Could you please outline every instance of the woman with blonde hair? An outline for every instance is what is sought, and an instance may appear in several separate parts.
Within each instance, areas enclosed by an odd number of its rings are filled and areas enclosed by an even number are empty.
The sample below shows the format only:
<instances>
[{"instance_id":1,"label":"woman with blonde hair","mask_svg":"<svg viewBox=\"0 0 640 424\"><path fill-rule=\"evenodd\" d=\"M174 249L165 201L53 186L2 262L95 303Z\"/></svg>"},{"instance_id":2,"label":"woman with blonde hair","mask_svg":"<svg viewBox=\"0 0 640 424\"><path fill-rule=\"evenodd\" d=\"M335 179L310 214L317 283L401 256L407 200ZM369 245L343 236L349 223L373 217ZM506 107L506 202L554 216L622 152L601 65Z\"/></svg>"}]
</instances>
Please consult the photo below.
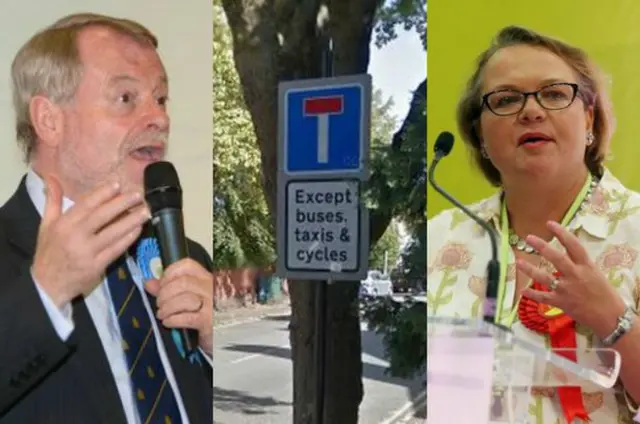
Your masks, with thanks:
<instances>
[{"instance_id":1,"label":"woman with blonde hair","mask_svg":"<svg viewBox=\"0 0 640 424\"><path fill-rule=\"evenodd\" d=\"M619 389L608 392L586 392L579 388L547 388L534 390L530 412L537 424L564 422L629 423L640 397L640 327L637 323L640 273L640 195L625 188L604 165L614 126L611 108L600 71L583 50L556 39L519 27L511 26L500 30L489 48L481 54L458 106L459 130L482 174L499 192L469 207L493 227L499 236L502 269L497 300L496 322L512 329L516 335L544 346L561 347L547 331L551 320L561 319L568 337L581 349L602 347L617 350L622 360ZM490 254L487 234L480 226L457 210L451 208L428 221L428 311L431 316L481 317L486 284L485 273ZM545 310L555 310L555 314L538 314Z\"/></svg>"}]
</instances>

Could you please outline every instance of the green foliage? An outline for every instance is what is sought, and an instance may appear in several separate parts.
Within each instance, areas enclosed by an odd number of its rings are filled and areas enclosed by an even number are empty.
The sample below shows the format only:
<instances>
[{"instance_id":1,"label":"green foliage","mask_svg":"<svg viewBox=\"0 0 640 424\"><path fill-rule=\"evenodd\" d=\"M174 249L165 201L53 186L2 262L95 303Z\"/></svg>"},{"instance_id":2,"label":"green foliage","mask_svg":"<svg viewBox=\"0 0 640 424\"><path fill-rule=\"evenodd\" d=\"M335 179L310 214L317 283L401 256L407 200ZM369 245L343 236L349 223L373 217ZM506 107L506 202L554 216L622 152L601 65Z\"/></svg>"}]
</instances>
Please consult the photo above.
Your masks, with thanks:
<instances>
[{"instance_id":1,"label":"green foliage","mask_svg":"<svg viewBox=\"0 0 640 424\"><path fill-rule=\"evenodd\" d=\"M368 324L369 329L382 335L385 348L385 356L389 361L391 366L385 371L395 377L408 378L423 374L426 368L426 304L419 302L414 302L409 296L402 302L395 301L390 297L379 297L365 302L363 306L363 318Z\"/></svg>"},{"instance_id":2,"label":"green foliage","mask_svg":"<svg viewBox=\"0 0 640 424\"><path fill-rule=\"evenodd\" d=\"M366 200L370 209L381 209L408 224L424 219L426 206L426 79L418 87L414 92L411 107L401 129L394 135L391 143L379 146L373 151L371 161L372 177L367 187Z\"/></svg>"},{"instance_id":3,"label":"green foliage","mask_svg":"<svg viewBox=\"0 0 640 424\"><path fill-rule=\"evenodd\" d=\"M425 271L427 266L426 262L427 250L426 241L427 234L426 221L422 221L417 224L410 241L407 246L401 257L401 264L399 268L399 274L407 283L411 287L423 289L426 287L426 278Z\"/></svg>"},{"instance_id":4,"label":"green foliage","mask_svg":"<svg viewBox=\"0 0 640 424\"><path fill-rule=\"evenodd\" d=\"M374 88L372 93L371 116L371 144L373 149L377 149L389 143L398 124L398 119L392 112L395 105L394 101L392 97L384 98L384 94L380 89Z\"/></svg>"},{"instance_id":5,"label":"green foliage","mask_svg":"<svg viewBox=\"0 0 640 424\"><path fill-rule=\"evenodd\" d=\"M425 51L427 44L427 4L426 0L389 0L378 10L375 31L375 42L377 47L381 47L395 39L397 36L396 27L400 26L407 31L415 30L421 40Z\"/></svg>"},{"instance_id":6,"label":"green foliage","mask_svg":"<svg viewBox=\"0 0 640 424\"><path fill-rule=\"evenodd\" d=\"M400 267L391 274L396 283L416 289L424 287L426 278L426 79L415 90L409 112L400 130L394 134L391 144L378 151L373 157L374 174L378 176L369 187L368 195L370 199L376 200L375 207L385 208L395 217L405 224L410 235L410 242L402 253ZM382 335L387 359L391 365L388 370L393 376L406 377L422 372L426 365L426 306L422 303L415 303L411 301L397 302L390 298L364 301L365 314L363 318L373 330Z\"/></svg>"},{"instance_id":7,"label":"green foliage","mask_svg":"<svg viewBox=\"0 0 640 424\"><path fill-rule=\"evenodd\" d=\"M214 263L216 269L232 269L241 266L245 260L243 250L240 241L231 228L231 223L225 207L221 199L217 201L214 199L213 239Z\"/></svg>"},{"instance_id":8,"label":"green foliage","mask_svg":"<svg viewBox=\"0 0 640 424\"><path fill-rule=\"evenodd\" d=\"M214 2L213 43L214 56L213 61L213 85L214 105L213 109L214 129L213 139L214 217L214 257L216 269L243 266L248 264L265 265L273 262L275 256L273 230L268 214L261 181L260 160L260 152L256 142L253 124L244 102L240 83L233 59L231 35L221 7Z\"/></svg>"},{"instance_id":9,"label":"green foliage","mask_svg":"<svg viewBox=\"0 0 640 424\"><path fill-rule=\"evenodd\" d=\"M381 158L385 155L394 132L398 124L398 120L393 113L394 101L392 97L385 98L383 92L379 89L374 88L372 94L371 117L371 143L372 155ZM389 269L392 269L399 258L400 248L400 235L397 227L397 223L391 223L383 235L370 249L369 268L382 271L384 268L384 254L387 250Z\"/></svg>"},{"instance_id":10,"label":"green foliage","mask_svg":"<svg viewBox=\"0 0 640 424\"><path fill-rule=\"evenodd\" d=\"M392 222L383 235L376 243L370 251L369 264L370 269L384 270L385 251L387 254L388 273L393 269L400 258L400 253L401 243L400 234L397 223Z\"/></svg>"}]
</instances>

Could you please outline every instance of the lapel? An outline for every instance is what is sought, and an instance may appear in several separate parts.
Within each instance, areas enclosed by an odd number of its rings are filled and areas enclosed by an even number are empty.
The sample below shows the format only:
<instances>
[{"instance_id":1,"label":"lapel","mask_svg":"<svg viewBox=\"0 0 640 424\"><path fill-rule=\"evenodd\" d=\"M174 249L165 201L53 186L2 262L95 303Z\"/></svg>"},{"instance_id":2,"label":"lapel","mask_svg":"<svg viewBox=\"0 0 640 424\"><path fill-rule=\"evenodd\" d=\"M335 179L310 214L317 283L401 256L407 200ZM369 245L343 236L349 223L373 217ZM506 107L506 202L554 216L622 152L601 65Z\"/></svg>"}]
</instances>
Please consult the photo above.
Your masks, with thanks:
<instances>
[{"instance_id":1,"label":"lapel","mask_svg":"<svg viewBox=\"0 0 640 424\"><path fill-rule=\"evenodd\" d=\"M41 219L27 192L26 185L26 176L24 176L21 181L16 191L12 196L2 207L2 218L7 222L6 229L8 242L20 252L23 256L31 258L35 252L35 248L38 232L38 227Z\"/></svg>"},{"instance_id":2,"label":"lapel","mask_svg":"<svg viewBox=\"0 0 640 424\"><path fill-rule=\"evenodd\" d=\"M126 421L122 405L112 373L101 342L83 298L78 296L72 303L75 328L67 342L68 346L74 351L71 358L63 367L67 367L71 371L68 380L69 384L78 384L82 386L81 392L85 394L94 411L101 411L95 415L99 416L104 424L109 424ZM17 249L25 259L30 261L35 252L40 216L30 198L26 188L26 177L24 177L15 193L2 208L2 217L7 223L8 242Z\"/></svg>"}]
</instances>

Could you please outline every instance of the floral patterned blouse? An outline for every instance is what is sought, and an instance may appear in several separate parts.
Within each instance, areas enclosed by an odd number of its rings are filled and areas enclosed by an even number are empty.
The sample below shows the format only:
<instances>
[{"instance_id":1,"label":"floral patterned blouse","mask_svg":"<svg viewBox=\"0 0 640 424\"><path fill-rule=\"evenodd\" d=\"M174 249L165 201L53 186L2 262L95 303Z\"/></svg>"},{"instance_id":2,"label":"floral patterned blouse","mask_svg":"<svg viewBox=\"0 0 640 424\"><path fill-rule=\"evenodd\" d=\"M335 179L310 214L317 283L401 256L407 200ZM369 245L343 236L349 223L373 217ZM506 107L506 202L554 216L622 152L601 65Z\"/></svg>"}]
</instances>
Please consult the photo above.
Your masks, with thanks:
<instances>
[{"instance_id":1,"label":"floral patterned blouse","mask_svg":"<svg viewBox=\"0 0 640 424\"><path fill-rule=\"evenodd\" d=\"M450 209L442 212L428 221L428 235L427 306L429 315L466 317L481 317L486 283L485 279L486 267L491 255L490 242L488 237L480 226L457 209ZM640 306L640 262L638 255L640 248L640 194L627 189L607 170L585 205L581 208L568 227L580 240L611 284L615 286L626 303ZM584 406L594 424L613 424L633 423L632 415L619 386L615 391L601 392L583 392ZM531 424L559 424L565 422L554 388L534 388L529 410ZM492 224L500 235L500 193L496 194L469 207L483 219ZM506 325L509 314L517 301L515 297L516 273L514 251L509 250L505 295L501 307L505 318L501 323ZM544 336L529 330L516 320L511 327L515 334L530 341L549 346ZM577 345L580 350L597 346L598 342L588 329L577 326ZM547 262L540 265L553 273L553 266ZM552 245L562 248L555 239Z\"/></svg>"}]
</instances>

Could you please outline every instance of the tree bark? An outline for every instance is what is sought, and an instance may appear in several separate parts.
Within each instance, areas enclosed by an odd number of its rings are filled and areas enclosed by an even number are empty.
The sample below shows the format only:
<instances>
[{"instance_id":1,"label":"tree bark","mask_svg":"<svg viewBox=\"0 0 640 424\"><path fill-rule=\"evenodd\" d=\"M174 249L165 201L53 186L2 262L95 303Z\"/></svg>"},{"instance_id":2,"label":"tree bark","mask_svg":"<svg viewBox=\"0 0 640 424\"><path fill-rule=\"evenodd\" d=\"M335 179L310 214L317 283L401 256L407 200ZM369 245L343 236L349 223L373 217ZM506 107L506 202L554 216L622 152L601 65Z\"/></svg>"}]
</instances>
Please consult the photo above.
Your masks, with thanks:
<instances>
[{"instance_id":1,"label":"tree bark","mask_svg":"<svg viewBox=\"0 0 640 424\"><path fill-rule=\"evenodd\" d=\"M251 115L262 157L263 183L268 206L274 221L277 213L277 90L279 81L319 77L321 73L321 48L317 23L319 11L325 6L328 11L327 29L333 40L334 52L334 71L336 76L363 73L368 69L370 51L369 47L375 12L382 0L222 0L223 5L233 36L235 64L242 84L245 101ZM358 305L359 281L349 282L337 282L329 286L327 295L326 394L324 424L357 424L359 405L363 397L360 325ZM294 424L321 424L313 422L315 390L314 358L315 322L315 281L291 281L289 286L292 309L290 332L293 366ZM388 213L372 211L370 224L372 245L383 234L391 219Z\"/></svg>"}]
</instances>

